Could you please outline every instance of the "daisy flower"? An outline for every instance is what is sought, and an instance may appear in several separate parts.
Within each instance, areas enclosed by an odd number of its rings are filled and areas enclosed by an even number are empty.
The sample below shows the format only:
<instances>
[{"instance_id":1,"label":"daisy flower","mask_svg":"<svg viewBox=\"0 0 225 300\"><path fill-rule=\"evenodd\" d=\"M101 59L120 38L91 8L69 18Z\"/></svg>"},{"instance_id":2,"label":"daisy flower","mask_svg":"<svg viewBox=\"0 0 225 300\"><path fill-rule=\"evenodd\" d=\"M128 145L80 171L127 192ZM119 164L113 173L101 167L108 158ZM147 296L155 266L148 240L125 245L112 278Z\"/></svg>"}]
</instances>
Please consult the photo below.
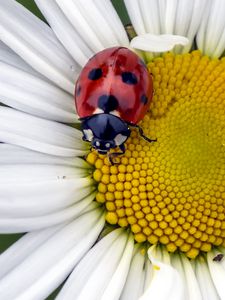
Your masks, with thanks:
<instances>
[{"instance_id":1,"label":"daisy flower","mask_svg":"<svg viewBox=\"0 0 225 300\"><path fill-rule=\"evenodd\" d=\"M224 283L225 279L225 220L224 215L225 183L225 62L223 55L225 48L225 1L218 0L124 0L136 35L131 42L110 0L34 0L49 24L43 22L14 0L1 0L0 5L0 142L0 230L1 234L26 233L0 255L0 290L1 300L22 300L45 299L64 282L55 299L130 299L212 300L225 299ZM82 68L93 55L107 47L122 46L134 49L145 61L154 83L154 97L149 111L140 123L146 136L157 137L157 142L151 144L142 139L134 129L126 144L126 153L118 159L118 164L111 165L107 158L91 151L88 143L83 142L79 122L74 103L74 86Z\"/></svg>"}]
</instances>

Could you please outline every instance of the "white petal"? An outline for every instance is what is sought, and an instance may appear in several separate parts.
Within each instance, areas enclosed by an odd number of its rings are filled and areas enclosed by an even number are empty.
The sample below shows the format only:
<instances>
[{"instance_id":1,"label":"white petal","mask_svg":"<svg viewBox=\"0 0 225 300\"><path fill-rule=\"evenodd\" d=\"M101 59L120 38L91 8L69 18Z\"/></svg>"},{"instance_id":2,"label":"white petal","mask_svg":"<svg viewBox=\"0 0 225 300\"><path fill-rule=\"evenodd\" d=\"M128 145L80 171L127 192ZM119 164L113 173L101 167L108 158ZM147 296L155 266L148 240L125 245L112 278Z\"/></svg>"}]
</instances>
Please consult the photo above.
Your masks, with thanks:
<instances>
[{"instance_id":1,"label":"white petal","mask_svg":"<svg viewBox=\"0 0 225 300\"><path fill-rule=\"evenodd\" d=\"M213 258L217 255L219 251L215 250L213 250L207 253L207 260L209 269L211 276L211 277L216 288L217 292L220 297L220 299L225 299L225 291L224 287L225 277L225 264L223 261L219 262L217 261L213 261Z\"/></svg>"},{"instance_id":2,"label":"white petal","mask_svg":"<svg viewBox=\"0 0 225 300\"><path fill-rule=\"evenodd\" d=\"M189 29L189 25L191 17L193 13L194 1L192 0L185 0L181 1L178 1L176 4L176 15L174 32L179 35L184 35L186 36Z\"/></svg>"},{"instance_id":3,"label":"white petal","mask_svg":"<svg viewBox=\"0 0 225 300\"><path fill-rule=\"evenodd\" d=\"M124 286L129 269L134 245L133 234L131 233L128 238L128 240L125 248L119 263L115 271L102 296L102 300L115 300L119 299L121 293Z\"/></svg>"},{"instance_id":4,"label":"white petal","mask_svg":"<svg viewBox=\"0 0 225 300\"><path fill-rule=\"evenodd\" d=\"M72 218L85 208L95 198L95 191L94 182L90 177L84 178L90 174L89 165L79 158L64 158L51 156L10 145L0 144L0 162L1 166L0 171L0 231L4 233L11 232L22 232L54 225L68 220Z\"/></svg>"},{"instance_id":5,"label":"white petal","mask_svg":"<svg viewBox=\"0 0 225 300\"><path fill-rule=\"evenodd\" d=\"M125 37L125 33L118 18L115 18L115 14L113 6L111 4L103 3L104 7L107 5L107 15L104 8L99 9L99 4L92 0L82 1L84 0L69 0L65 1L55 0L76 31L81 36L84 41L94 53L98 52L103 49L109 47L113 46L120 45L121 41L121 36ZM111 26L112 24L112 20L108 20L110 14L116 23L115 28ZM127 37L122 45L127 45L128 43ZM115 32L119 29L119 33ZM109 0L102 0L107 1Z\"/></svg>"},{"instance_id":6,"label":"white petal","mask_svg":"<svg viewBox=\"0 0 225 300\"><path fill-rule=\"evenodd\" d=\"M60 43L59 43L51 29L43 22L32 14L21 5L12 0L5 1L1 1L0 6L0 39L18 54L35 69L39 72L64 89L73 94L74 90L74 83L80 69L78 67L75 62L66 51Z\"/></svg>"},{"instance_id":7,"label":"white petal","mask_svg":"<svg viewBox=\"0 0 225 300\"><path fill-rule=\"evenodd\" d=\"M200 23L206 11L208 0L192 0L193 4L193 9L190 15L189 16L189 20L187 20L187 28L186 26L187 31L185 35L189 40L189 42L187 46L183 47L182 52L184 53L189 52L191 48L195 37L198 31ZM186 8L188 7L183 7L182 11L185 16L186 13ZM184 35L184 33L179 33L179 31L174 32L177 34ZM186 4L189 5L190 1L187 0ZM179 27L179 24L178 27L176 22L176 24L176 31ZM183 1L180 1L179 4L183 4ZM180 22L182 22L182 18L180 18ZM180 16L180 11L178 15Z\"/></svg>"},{"instance_id":8,"label":"white petal","mask_svg":"<svg viewBox=\"0 0 225 300\"><path fill-rule=\"evenodd\" d=\"M202 297L202 299L207 300L220 300L220 298L217 293L216 289L211 278L209 269L206 261L202 256L194 261L195 267L195 271L196 277L198 281L199 287L201 291Z\"/></svg>"},{"instance_id":9,"label":"white petal","mask_svg":"<svg viewBox=\"0 0 225 300\"><path fill-rule=\"evenodd\" d=\"M4 252L0 255L0 279L2 279L5 275L6 274L14 268L21 262L29 255L34 251L42 244L58 231L65 226L65 224L61 224L61 225L54 226L43 230L32 232L27 234L22 237L11 246Z\"/></svg>"},{"instance_id":10,"label":"white petal","mask_svg":"<svg viewBox=\"0 0 225 300\"><path fill-rule=\"evenodd\" d=\"M0 143L0 165L12 165L19 164L38 165L36 164L43 165L60 165L79 168L86 169L90 170L91 166L83 159L76 157L63 157L44 154L39 152L33 151L20 147L13 145L4 144Z\"/></svg>"},{"instance_id":11,"label":"white petal","mask_svg":"<svg viewBox=\"0 0 225 300\"><path fill-rule=\"evenodd\" d=\"M225 22L224 18L225 2L222 0L216 0L214 1L209 1L208 6L201 23L200 29L197 36L197 44L199 49L205 54L210 56L214 58L221 56L225 48L224 46L225 38Z\"/></svg>"},{"instance_id":12,"label":"white petal","mask_svg":"<svg viewBox=\"0 0 225 300\"><path fill-rule=\"evenodd\" d=\"M77 121L77 116L75 116L75 109L74 98L69 94L58 88L49 82L31 74L23 71L22 70L0 62L1 73L0 74L0 94L1 102L7 105L26 112L35 115L48 119L54 120L66 123L73 123Z\"/></svg>"},{"instance_id":13,"label":"white petal","mask_svg":"<svg viewBox=\"0 0 225 300\"><path fill-rule=\"evenodd\" d=\"M165 25L165 18L167 7L167 0L158 0L159 17L160 21L160 33L164 33L166 32Z\"/></svg>"},{"instance_id":14,"label":"white petal","mask_svg":"<svg viewBox=\"0 0 225 300\"><path fill-rule=\"evenodd\" d=\"M40 229L45 228L59 224L63 222L67 222L77 216L88 207L89 204L92 203L95 197L96 193L92 193L86 197L75 204L60 210L56 212L35 217L18 217L0 218L0 233L15 233L26 232Z\"/></svg>"},{"instance_id":15,"label":"white petal","mask_svg":"<svg viewBox=\"0 0 225 300\"><path fill-rule=\"evenodd\" d=\"M223 255L223 259L221 261L222 264L225 269L225 259L224 261L225 253L225 248L222 246L217 249L219 250L215 252L217 252L216 255L218 254L222 254Z\"/></svg>"},{"instance_id":16,"label":"white petal","mask_svg":"<svg viewBox=\"0 0 225 300\"><path fill-rule=\"evenodd\" d=\"M2 165L0 169L0 182L1 186L9 184L25 184L35 183L49 182L53 183L54 181L60 184L60 182L66 182L70 180L76 179L76 181L82 180L84 182L76 183L77 188L81 187L80 183L84 187L92 183L92 181L88 175L90 175L88 169L70 167L70 166L44 164L33 164L35 165L27 164L18 164L16 165L10 164L8 165ZM86 180L89 183L83 185ZM83 178L87 176L87 179Z\"/></svg>"},{"instance_id":17,"label":"white petal","mask_svg":"<svg viewBox=\"0 0 225 300\"><path fill-rule=\"evenodd\" d=\"M198 49L200 49L202 53L203 52L205 45L205 40L206 30L208 22L209 14L210 16L211 5L212 1L208 0L204 9L204 13L203 13L199 28L196 37L196 41Z\"/></svg>"},{"instance_id":18,"label":"white petal","mask_svg":"<svg viewBox=\"0 0 225 300\"><path fill-rule=\"evenodd\" d=\"M118 299L121 292L122 287L124 283L130 262L133 248L133 238L129 236L121 229L117 229L112 232L99 241L88 253L78 265L64 286L57 299L83 299L87 300L102 299ZM107 291L107 295L103 293Z\"/></svg>"},{"instance_id":19,"label":"white petal","mask_svg":"<svg viewBox=\"0 0 225 300\"><path fill-rule=\"evenodd\" d=\"M124 0L133 25L138 35L153 34L166 34L183 36L189 38L189 44L185 43L186 47L176 47L174 51L177 52L188 52L192 45L194 37L197 31L208 0L184 0L180 1L176 0L150 0L152 1L144 0L139 0L135 1L129 0ZM156 49L148 50L148 47L146 51L153 51L160 52ZM170 50L174 47L167 49ZM166 49L161 51L167 51Z\"/></svg>"},{"instance_id":20,"label":"white petal","mask_svg":"<svg viewBox=\"0 0 225 300\"><path fill-rule=\"evenodd\" d=\"M144 281L143 290L142 294L148 289L151 283L153 276L154 270L153 266L148 258L147 258L145 262L145 267L144 272L145 270L144 274L145 272Z\"/></svg>"},{"instance_id":21,"label":"white petal","mask_svg":"<svg viewBox=\"0 0 225 300\"><path fill-rule=\"evenodd\" d=\"M101 230L104 224L104 217L101 213L101 209L97 210L94 210L81 216L74 221L67 225L57 232L29 255L9 273L0 281L1 298L5 300L10 300L15 298L23 300L38 299L45 299L68 275L74 266L95 241ZM9 289L8 286L13 286L13 289Z\"/></svg>"},{"instance_id":22,"label":"white petal","mask_svg":"<svg viewBox=\"0 0 225 300\"><path fill-rule=\"evenodd\" d=\"M187 257L182 254L178 255L173 255L172 258L172 264L175 269L179 272L181 277L183 281L183 285L185 288L185 294L188 300L189 299L198 300L205 299L202 296L198 282L195 275L194 270L190 262L191 261L187 259Z\"/></svg>"},{"instance_id":23,"label":"white petal","mask_svg":"<svg viewBox=\"0 0 225 300\"><path fill-rule=\"evenodd\" d=\"M48 22L58 38L62 43L77 63L82 66L86 63L89 58L95 54L88 46L82 38L82 36L77 32L59 7L55 0L35 0L36 3Z\"/></svg>"},{"instance_id":24,"label":"white petal","mask_svg":"<svg viewBox=\"0 0 225 300\"><path fill-rule=\"evenodd\" d=\"M176 13L174 17L174 27L173 31L176 35L187 36L188 31L193 12L194 2L194 0L184 0L182 1L178 1L176 4L176 9L175 11ZM186 46L185 49L189 44L189 48L190 50L193 41L188 40L190 41L189 42ZM176 47L175 52L180 52L180 46ZM183 52L188 52L186 51L188 50L184 51L184 49L183 48Z\"/></svg>"},{"instance_id":25,"label":"white petal","mask_svg":"<svg viewBox=\"0 0 225 300\"><path fill-rule=\"evenodd\" d=\"M221 38L224 31L225 22L224 20L225 2L220 0L214 0L211 7L207 26L205 40L205 47L204 52L213 57L217 57L214 53L216 49L219 42L221 42ZM223 40L223 48L221 49L221 53L218 54L221 55L223 50L224 50L224 37Z\"/></svg>"},{"instance_id":26,"label":"white petal","mask_svg":"<svg viewBox=\"0 0 225 300\"><path fill-rule=\"evenodd\" d=\"M159 5L159 1L157 0L150 0L152 1L146 0L141 0L143 1L139 1L139 3L141 11L144 24L146 29L145 33L160 34L160 20Z\"/></svg>"},{"instance_id":27,"label":"white petal","mask_svg":"<svg viewBox=\"0 0 225 300\"><path fill-rule=\"evenodd\" d=\"M81 137L82 135L80 131L71 127L51 121L46 120L36 117L8 108L0 106L0 141L25 147L34 150L49 154L64 156L80 156L88 152L86 151L88 145L81 141Z\"/></svg>"},{"instance_id":28,"label":"white petal","mask_svg":"<svg viewBox=\"0 0 225 300\"><path fill-rule=\"evenodd\" d=\"M32 69L30 65L29 65L19 56L14 52L7 46L1 41L0 42L0 61L18 69L19 69L43 79L44 78L47 82L47 79L39 73L33 69Z\"/></svg>"},{"instance_id":29,"label":"white petal","mask_svg":"<svg viewBox=\"0 0 225 300\"><path fill-rule=\"evenodd\" d=\"M139 244L136 244L133 253L133 257L131 263L131 265L129 271L124 288L120 297L121 300L125 300L129 299L130 300L134 300L138 299L140 295L142 295L143 291L145 275L145 270L144 272L145 266L145 257L146 256L141 253L141 248Z\"/></svg>"},{"instance_id":30,"label":"white petal","mask_svg":"<svg viewBox=\"0 0 225 300\"><path fill-rule=\"evenodd\" d=\"M141 50L145 51L156 52L165 52L173 49L175 45L182 45L184 46L188 44L188 39L182 36L163 34L163 35L143 34L145 35L140 35L132 39L131 44L130 42L130 47Z\"/></svg>"},{"instance_id":31,"label":"white petal","mask_svg":"<svg viewBox=\"0 0 225 300\"><path fill-rule=\"evenodd\" d=\"M109 251L115 243L121 248L121 242L125 240L126 238L124 234L122 228L114 230L109 234L103 238L97 243L95 245L87 254L76 267L68 279L60 292L57 297L57 300L62 299L66 299L68 300L73 299L77 299L79 292L83 289L83 285L88 279L91 274L95 269L104 257L107 251ZM104 280L106 277L101 278ZM116 249L119 251L121 249Z\"/></svg>"},{"instance_id":32,"label":"white petal","mask_svg":"<svg viewBox=\"0 0 225 300\"><path fill-rule=\"evenodd\" d=\"M175 29L175 24L176 12L178 5L178 0L173 0L171 1L166 1L166 8L164 20L165 23L164 27L165 29L165 33L169 34L173 34Z\"/></svg>"},{"instance_id":33,"label":"white petal","mask_svg":"<svg viewBox=\"0 0 225 300\"><path fill-rule=\"evenodd\" d=\"M74 27L76 31L80 33L87 44L89 43L90 48L95 52L95 53L105 48L104 47L103 45L100 41L93 29L93 24L90 24L88 20L85 17L80 10L80 8L75 1L71 0L64 1L56 0L54 1L56 1L58 5Z\"/></svg>"},{"instance_id":34,"label":"white petal","mask_svg":"<svg viewBox=\"0 0 225 300\"><path fill-rule=\"evenodd\" d=\"M177 299L178 300L185 299L183 285L182 281L178 273L172 266L167 263L162 262L155 258L156 253L155 246L153 246L148 250L149 257L151 261L155 268L154 276L149 287L143 295L138 299L143 300L151 299L164 300L173 300Z\"/></svg>"},{"instance_id":35,"label":"white petal","mask_svg":"<svg viewBox=\"0 0 225 300\"><path fill-rule=\"evenodd\" d=\"M39 216L56 212L71 205L78 202L82 199L86 197L95 190L94 181L88 177L86 178L79 178L80 174L66 175L61 175L70 172L63 167L61 167L61 171L47 165L45 168L26 167L18 165L17 167L8 168L4 168L0 178L1 182L0 187L0 217L2 222L6 218L18 217L16 218ZM50 175L44 175L42 179L41 176L42 172L48 169L60 175L48 174ZM20 168L24 168L23 172L18 172L17 176L13 176L13 170L19 170ZM5 175L6 179L2 180L4 170L7 170ZM39 175L33 176L35 171L39 171ZM10 174L14 178L10 179ZM27 177L29 176L30 171L30 178Z\"/></svg>"},{"instance_id":36,"label":"white petal","mask_svg":"<svg viewBox=\"0 0 225 300\"><path fill-rule=\"evenodd\" d=\"M97 8L98 8L102 15L107 21L109 25L113 31L114 35L115 35L119 45L126 46L130 45L129 44L128 36L127 35L123 25L119 17L110 0L101 0L103 1L94 0L94 2Z\"/></svg>"},{"instance_id":37,"label":"white petal","mask_svg":"<svg viewBox=\"0 0 225 300\"><path fill-rule=\"evenodd\" d=\"M145 25L143 21L142 14L140 7L140 1L128 0L124 0L124 2L133 26L134 26L135 30L136 31L138 35L144 35L146 32ZM151 18L151 15L150 16Z\"/></svg>"},{"instance_id":38,"label":"white petal","mask_svg":"<svg viewBox=\"0 0 225 300\"><path fill-rule=\"evenodd\" d=\"M112 23L107 20L111 18L110 13L110 11L113 11L114 9L112 5L108 5L108 15L104 14L103 14L101 10L98 9L99 5L96 5L96 1L92 0L87 0L85 1L81 0L77 0L75 1L80 8L81 13L85 16L85 19L89 21L89 25L90 23L95 29L95 33L105 48L119 45L119 40L117 40L117 36L115 32L114 26L111 26ZM128 39L127 39L123 42L127 44L128 44ZM100 2L104 2L108 0L103 0Z\"/></svg>"}]
</instances>

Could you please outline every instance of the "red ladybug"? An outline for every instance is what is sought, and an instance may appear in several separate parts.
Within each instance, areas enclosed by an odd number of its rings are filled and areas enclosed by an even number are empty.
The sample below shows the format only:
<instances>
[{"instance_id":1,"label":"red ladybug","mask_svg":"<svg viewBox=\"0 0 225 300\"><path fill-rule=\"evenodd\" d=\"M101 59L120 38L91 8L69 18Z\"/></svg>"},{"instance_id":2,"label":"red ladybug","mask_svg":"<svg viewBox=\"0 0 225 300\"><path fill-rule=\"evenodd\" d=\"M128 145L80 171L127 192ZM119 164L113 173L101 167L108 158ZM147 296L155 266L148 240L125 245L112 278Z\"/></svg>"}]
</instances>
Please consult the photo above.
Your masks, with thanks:
<instances>
[{"instance_id":1,"label":"red ladybug","mask_svg":"<svg viewBox=\"0 0 225 300\"><path fill-rule=\"evenodd\" d=\"M101 154L105 154L112 148L118 147L122 150L121 154L125 152L125 148L124 143L130 135L130 126L137 127L141 135L150 142L154 141L144 136L141 128L136 124L143 118L147 111L153 96L153 85L151 76L142 60L133 52L124 47L113 47L104 50L93 56L87 63L82 70L76 84L75 93L75 99L76 109L82 123L83 136L83 140L90 142L92 146Z\"/></svg>"}]
</instances>

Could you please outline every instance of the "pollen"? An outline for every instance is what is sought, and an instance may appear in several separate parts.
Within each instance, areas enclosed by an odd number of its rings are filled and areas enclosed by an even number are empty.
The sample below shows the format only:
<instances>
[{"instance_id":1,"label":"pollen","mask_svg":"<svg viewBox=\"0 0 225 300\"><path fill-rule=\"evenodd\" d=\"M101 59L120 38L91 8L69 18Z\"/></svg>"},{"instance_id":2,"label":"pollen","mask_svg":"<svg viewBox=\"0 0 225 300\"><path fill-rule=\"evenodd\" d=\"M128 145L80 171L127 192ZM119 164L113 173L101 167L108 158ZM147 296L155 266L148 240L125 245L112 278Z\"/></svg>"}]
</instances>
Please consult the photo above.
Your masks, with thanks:
<instances>
[{"instance_id":1,"label":"pollen","mask_svg":"<svg viewBox=\"0 0 225 300\"><path fill-rule=\"evenodd\" d=\"M111 165L107 157L98 155L93 150L87 157L87 161L96 168L92 174L98 186L96 200L104 205L106 209L106 221L113 225L130 228L137 243L163 244L169 252L179 251L185 253L187 257L194 258L201 252L209 252L213 246L225 246L225 112L225 59L211 59L197 51L191 53L180 55L167 54L150 62L148 68L153 77L154 89L154 97L149 111L140 123L145 135L158 141L150 143L144 140L137 131L132 129L131 135L125 144L126 150L124 155L116 158L116 165Z\"/></svg>"}]
</instances>

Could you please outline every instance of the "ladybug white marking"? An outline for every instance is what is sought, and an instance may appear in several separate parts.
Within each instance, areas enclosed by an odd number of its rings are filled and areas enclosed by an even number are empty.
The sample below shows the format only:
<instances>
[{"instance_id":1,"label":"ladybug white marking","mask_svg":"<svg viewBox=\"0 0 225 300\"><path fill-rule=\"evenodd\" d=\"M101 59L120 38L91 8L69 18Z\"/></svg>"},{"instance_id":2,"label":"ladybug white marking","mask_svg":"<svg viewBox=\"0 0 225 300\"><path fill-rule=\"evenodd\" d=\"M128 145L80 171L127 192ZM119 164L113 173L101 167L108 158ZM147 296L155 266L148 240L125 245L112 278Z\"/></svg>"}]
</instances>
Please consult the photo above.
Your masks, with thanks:
<instances>
[{"instance_id":1,"label":"ladybug white marking","mask_svg":"<svg viewBox=\"0 0 225 300\"><path fill-rule=\"evenodd\" d=\"M110 112L109 113L118 117L120 117L120 113L116 110Z\"/></svg>"},{"instance_id":2,"label":"ladybug white marking","mask_svg":"<svg viewBox=\"0 0 225 300\"><path fill-rule=\"evenodd\" d=\"M93 113L94 114L100 114L105 112L101 109L99 108L98 108L97 107Z\"/></svg>"},{"instance_id":3,"label":"ladybug white marking","mask_svg":"<svg viewBox=\"0 0 225 300\"><path fill-rule=\"evenodd\" d=\"M90 142L92 141L94 136L92 130L90 129L84 129L83 132L85 136L85 139Z\"/></svg>"},{"instance_id":4,"label":"ladybug white marking","mask_svg":"<svg viewBox=\"0 0 225 300\"><path fill-rule=\"evenodd\" d=\"M122 144L126 141L128 137L121 134L120 134L116 135L116 136L114 140L115 144L118 146Z\"/></svg>"}]
</instances>

